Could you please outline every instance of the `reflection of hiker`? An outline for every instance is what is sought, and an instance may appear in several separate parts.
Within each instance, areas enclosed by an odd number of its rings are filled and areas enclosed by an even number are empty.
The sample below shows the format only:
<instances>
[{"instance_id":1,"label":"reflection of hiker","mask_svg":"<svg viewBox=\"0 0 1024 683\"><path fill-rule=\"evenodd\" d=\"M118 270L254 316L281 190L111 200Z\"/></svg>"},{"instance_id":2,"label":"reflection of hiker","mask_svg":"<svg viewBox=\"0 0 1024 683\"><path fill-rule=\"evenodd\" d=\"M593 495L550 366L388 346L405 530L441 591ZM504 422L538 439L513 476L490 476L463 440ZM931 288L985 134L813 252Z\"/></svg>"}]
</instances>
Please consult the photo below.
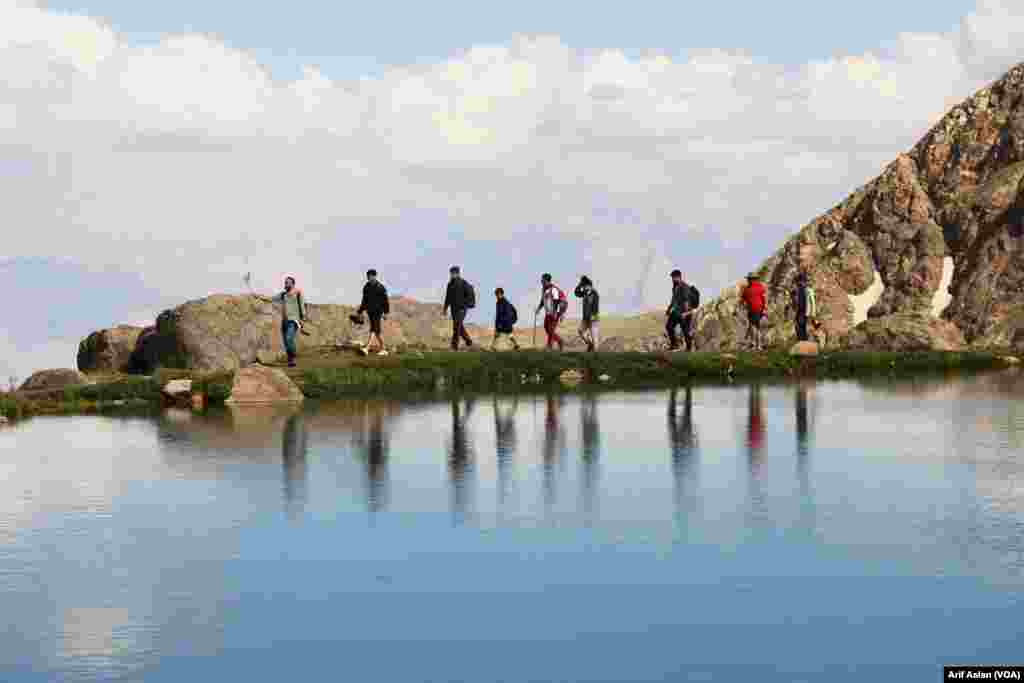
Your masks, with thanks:
<instances>
[{"instance_id":1,"label":"reflection of hiker","mask_svg":"<svg viewBox=\"0 0 1024 683\"><path fill-rule=\"evenodd\" d=\"M749 465L753 474L757 473L763 460L763 452L765 440L765 427L760 384L751 384L749 391L747 441Z\"/></svg>"},{"instance_id":2,"label":"reflection of hiker","mask_svg":"<svg viewBox=\"0 0 1024 683\"><path fill-rule=\"evenodd\" d=\"M798 458L801 464L805 461L808 451L809 433L808 410L808 394L807 387L801 384L797 386L795 400L797 450Z\"/></svg>"},{"instance_id":3,"label":"reflection of hiker","mask_svg":"<svg viewBox=\"0 0 1024 683\"><path fill-rule=\"evenodd\" d=\"M454 351L458 349L459 339L464 340L466 347L471 348L473 343L466 330L464 323L468 310L476 306L475 292L471 284L462 279L459 266L451 266L450 271L450 277L442 310L442 316L451 310L452 328L451 349Z\"/></svg>"},{"instance_id":4,"label":"reflection of hiker","mask_svg":"<svg viewBox=\"0 0 1024 683\"><path fill-rule=\"evenodd\" d=\"M370 326L369 336L366 344L361 350L364 355L369 353L375 340L377 348L378 355L384 356L388 355L382 337L382 320L390 312L388 294L386 288L377 278L377 270L371 269L366 272L367 282L363 287L362 300L356 315L360 315L365 311L368 315Z\"/></svg>"},{"instance_id":5,"label":"reflection of hiker","mask_svg":"<svg viewBox=\"0 0 1024 683\"><path fill-rule=\"evenodd\" d=\"M281 327L283 342L287 355L289 367L295 367L297 354L296 341L296 334L302 329L302 324L306 319L306 309L301 290L295 287L296 282L294 277L289 276L285 278L284 291L270 299L258 297L262 300L281 305L282 315L282 323Z\"/></svg>"},{"instance_id":6,"label":"reflection of hiker","mask_svg":"<svg viewBox=\"0 0 1024 683\"><path fill-rule=\"evenodd\" d=\"M453 399L451 403L452 431L448 462L449 475L452 488L452 502L453 514L457 523L464 519L468 504L469 493L467 485L473 474L473 462L474 454L467 425L472 413L474 404L471 399L465 402L465 415L462 414L459 399Z\"/></svg>"},{"instance_id":7,"label":"reflection of hiker","mask_svg":"<svg viewBox=\"0 0 1024 683\"><path fill-rule=\"evenodd\" d=\"M514 349L518 351L520 347L514 335L514 327L518 319L518 314L513 304L505 298L504 289L499 287L495 291L496 300L495 327L494 337L491 346L491 351L496 351L500 340L507 337Z\"/></svg>"},{"instance_id":8,"label":"reflection of hiker","mask_svg":"<svg viewBox=\"0 0 1024 683\"><path fill-rule=\"evenodd\" d=\"M666 313L667 318L666 329L668 336L671 350L678 350L680 347L676 332L678 326L681 330L684 338L687 352L693 348L692 324L693 316L699 304L699 292L695 287L686 282L680 270L672 270L671 277L673 287L671 301Z\"/></svg>"},{"instance_id":9,"label":"reflection of hiker","mask_svg":"<svg viewBox=\"0 0 1024 683\"><path fill-rule=\"evenodd\" d=\"M766 290L756 273L747 274L748 283L742 293L742 300L746 308L749 322L745 342L755 350L763 350L761 330L761 324L766 308Z\"/></svg>"},{"instance_id":10,"label":"reflection of hiker","mask_svg":"<svg viewBox=\"0 0 1024 683\"><path fill-rule=\"evenodd\" d=\"M698 439L693 420L693 404L692 387L686 386L684 393L681 415L677 398L678 390L674 388L670 391L667 413L667 428L671 454L673 475L675 486L675 498L677 507L681 507L687 487L692 492L694 488L693 481L696 475L696 462L699 450Z\"/></svg>"},{"instance_id":11,"label":"reflection of hiker","mask_svg":"<svg viewBox=\"0 0 1024 683\"><path fill-rule=\"evenodd\" d=\"M282 457L284 476L284 492L286 503L292 515L299 511L305 505L307 444L307 435L301 414L295 414L288 417L282 433Z\"/></svg>"},{"instance_id":12,"label":"reflection of hiker","mask_svg":"<svg viewBox=\"0 0 1024 683\"><path fill-rule=\"evenodd\" d=\"M599 345L599 295L588 276L583 275L574 292L575 296L582 299L582 316L578 331L580 338L585 342L588 351L592 352L596 350Z\"/></svg>"},{"instance_id":13,"label":"reflection of hiker","mask_svg":"<svg viewBox=\"0 0 1024 683\"><path fill-rule=\"evenodd\" d=\"M550 274L546 273L541 277L542 287L542 293L541 300L536 310L545 312L544 327L547 337L546 347L550 350L556 343L560 351L565 347L562 339L557 332L557 328L568 307L568 301L564 291L554 284Z\"/></svg>"},{"instance_id":14,"label":"reflection of hiker","mask_svg":"<svg viewBox=\"0 0 1024 683\"><path fill-rule=\"evenodd\" d=\"M548 394L546 402L545 425L543 451L544 494L545 502L548 507L554 504L556 499L556 489L555 482L556 476L555 465L562 460L562 452L565 446L564 441L565 437L561 422L562 397Z\"/></svg>"},{"instance_id":15,"label":"reflection of hiker","mask_svg":"<svg viewBox=\"0 0 1024 683\"><path fill-rule=\"evenodd\" d=\"M797 277L796 286L792 294L792 304L796 313L795 323L796 327L796 334L798 341L809 341L808 322L816 319L816 299L814 290L810 283L806 272L800 272Z\"/></svg>"},{"instance_id":16,"label":"reflection of hiker","mask_svg":"<svg viewBox=\"0 0 1024 683\"><path fill-rule=\"evenodd\" d=\"M595 493L599 482L600 474L601 436L598 414L596 394L588 393L580 399L581 438L582 450L582 491L585 510L589 515L593 510Z\"/></svg>"},{"instance_id":17,"label":"reflection of hiker","mask_svg":"<svg viewBox=\"0 0 1024 683\"><path fill-rule=\"evenodd\" d=\"M518 409L518 400L513 396L510 405L504 402L499 403L497 398L493 398L493 408L495 424L495 434L499 504L504 506L510 484L512 465L518 442L516 428L516 413Z\"/></svg>"},{"instance_id":18,"label":"reflection of hiker","mask_svg":"<svg viewBox=\"0 0 1024 683\"><path fill-rule=\"evenodd\" d=\"M353 442L357 452L364 461L366 478L366 488L367 508L372 514L381 511L387 507L389 482L388 477L388 458L389 446L383 406L366 403L363 407L365 411L360 424L360 430L353 433Z\"/></svg>"}]
</instances>

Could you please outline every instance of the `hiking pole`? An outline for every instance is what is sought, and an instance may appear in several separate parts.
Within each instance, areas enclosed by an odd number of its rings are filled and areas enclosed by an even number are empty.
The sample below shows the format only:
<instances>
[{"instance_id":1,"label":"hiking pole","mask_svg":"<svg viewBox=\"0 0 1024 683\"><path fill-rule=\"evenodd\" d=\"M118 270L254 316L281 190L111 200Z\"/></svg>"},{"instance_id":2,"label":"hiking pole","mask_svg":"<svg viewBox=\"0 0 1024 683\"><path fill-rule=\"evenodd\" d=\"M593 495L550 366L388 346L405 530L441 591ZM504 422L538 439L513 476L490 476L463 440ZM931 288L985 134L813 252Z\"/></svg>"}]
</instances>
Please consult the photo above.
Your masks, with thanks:
<instances>
[{"instance_id":1,"label":"hiking pole","mask_svg":"<svg viewBox=\"0 0 1024 683\"><path fill-rule=\"evenodd\" d=\"M532 346L535 351L536 349L536 344L537 322L538 312L535 310L533 325Z\"/></svg>"}]
</instances>

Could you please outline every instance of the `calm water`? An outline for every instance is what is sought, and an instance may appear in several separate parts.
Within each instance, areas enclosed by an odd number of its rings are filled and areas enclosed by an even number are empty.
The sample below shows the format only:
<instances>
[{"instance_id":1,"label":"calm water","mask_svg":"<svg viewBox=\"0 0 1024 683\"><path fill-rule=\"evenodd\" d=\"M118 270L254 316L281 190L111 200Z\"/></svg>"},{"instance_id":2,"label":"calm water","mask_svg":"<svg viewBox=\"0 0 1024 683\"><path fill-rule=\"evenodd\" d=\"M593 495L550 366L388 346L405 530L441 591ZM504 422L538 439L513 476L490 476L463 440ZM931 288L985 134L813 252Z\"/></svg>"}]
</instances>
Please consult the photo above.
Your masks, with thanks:
<instances>
[{"instance_id":1,"label":"calm water","mask_svg":"<svg viewBox=\"0 0 1024 683\"><path fill-rule=\"evenodd\" d=\"M159 419L41 418L0 433L0 681L106 680L187 681L569 681L740 680L751 673L766 681L939 680L942 663L1020 663L1024 658L1024 379L1003 375L952 382L746 386L575 397L481 398L439 403L351 402L307 407L299 413L252 411L202 418L171 411Z\"/></svg>"}]
</instances>

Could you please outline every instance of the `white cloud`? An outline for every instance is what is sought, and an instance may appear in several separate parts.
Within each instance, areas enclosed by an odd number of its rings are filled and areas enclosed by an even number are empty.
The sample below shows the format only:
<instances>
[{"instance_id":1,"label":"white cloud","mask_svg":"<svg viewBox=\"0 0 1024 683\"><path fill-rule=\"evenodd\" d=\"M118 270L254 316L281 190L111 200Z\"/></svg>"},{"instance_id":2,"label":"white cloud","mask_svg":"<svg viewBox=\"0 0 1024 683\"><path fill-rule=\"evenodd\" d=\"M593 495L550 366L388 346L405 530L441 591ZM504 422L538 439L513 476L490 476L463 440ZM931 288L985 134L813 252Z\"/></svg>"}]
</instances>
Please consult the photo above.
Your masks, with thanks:
<instances>
[{"instance_id":1,"label":"white cloud","mask_svg":"<svg viewBox=\"0 0 1024 683\"><path fill-rule=\"evenodd\" d=\"M913 143L946 109L1020 58L1024 11L1017 2L986 0L947 34L904 34L874 52L791 67L763 63L745 54L712 50L695 53L684 62L657 54L635 58L617 50L577 51L554 37L524 38L507 45L475 46L441 63L391 68L378 77L340 82L313 68L293 83L276 82L252 56L201 35L173 35L152 46L131 45L100 21L11 1L0 2L0 173L13 198L5 202L5 248L7 257L47 255L137 269L151 286L185 296L241 286L241 274L251 269L268 288L287 272L302 273L312 295L353 297L365 261L419 277L444 271L451 257L449 226L493 246L493 259L480 272L502 267L510 250L533 254L538 237L579 241L578 262L564 264L566 272L589 270L604 282L608 303L633 304L636 290L648 305L663 303L660 273L648 284L640 266L654 248L657 274L674 259L701 284L706 296L738 278L783 237L834 203ZM398 260L394 252L417 239L438 247ZM736 249L758 231L753 246Z\"/></svg>"}]
</instances>

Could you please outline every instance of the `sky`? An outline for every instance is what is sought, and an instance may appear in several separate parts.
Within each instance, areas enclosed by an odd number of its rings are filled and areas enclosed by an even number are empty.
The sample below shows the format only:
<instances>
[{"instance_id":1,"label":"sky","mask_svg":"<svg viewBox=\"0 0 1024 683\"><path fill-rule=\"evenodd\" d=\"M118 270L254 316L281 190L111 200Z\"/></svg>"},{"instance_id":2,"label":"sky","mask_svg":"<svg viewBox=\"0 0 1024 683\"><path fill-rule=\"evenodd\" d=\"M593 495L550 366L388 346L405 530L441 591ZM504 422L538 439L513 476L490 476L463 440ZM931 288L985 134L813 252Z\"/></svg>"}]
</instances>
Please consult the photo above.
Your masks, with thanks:
<instances>
[{"instance_id":1,"label":"sky","mask_svg":"<svg viewBox=\"0 0 1024 683\"><path fill-rule=\"evenodd\" d=\"M531 305L539 273L548 271L569 288L583 272L592 275L609 310L627 312L662 306L668 296L668 271L678 265L709 299L773 252L785 238L877 174L953 106L1024 58L1024 3L1005 0L864 1L854 4L812 2L608 3L352 3L130 2L126 0L78 0L41 4L25 0L0 0L0 191L3 197L0 285L13 292L0 336L0 375L24 375L42 364L73 365L76 342L94 328L150 320L164 307L214 292L241 292L246 271L265 292L293 273L312 301L354 302L366 268L377 267L390 291L436 301L454 262L483 293L502 285L521 307Z\"/></svg>"}]
</instances>

